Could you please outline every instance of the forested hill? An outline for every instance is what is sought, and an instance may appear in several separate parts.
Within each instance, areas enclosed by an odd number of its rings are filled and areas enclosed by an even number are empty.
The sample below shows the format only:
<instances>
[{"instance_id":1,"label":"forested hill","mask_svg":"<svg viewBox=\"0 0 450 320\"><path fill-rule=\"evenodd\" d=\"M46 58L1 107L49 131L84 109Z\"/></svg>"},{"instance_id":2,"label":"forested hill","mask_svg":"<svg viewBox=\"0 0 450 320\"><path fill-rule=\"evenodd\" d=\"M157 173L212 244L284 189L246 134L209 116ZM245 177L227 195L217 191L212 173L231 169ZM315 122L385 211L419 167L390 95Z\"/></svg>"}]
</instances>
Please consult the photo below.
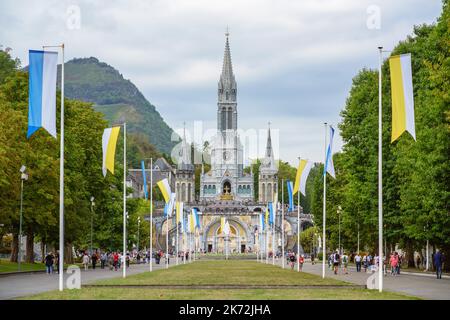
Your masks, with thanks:
<instances>
[{"instance_id":1,"label":"forested hill","mask_svg":"<svg viewBox=\"0 0 450 320\"><path fill-rule=\"evenodd\" d=\"M98 111L102 112L110 123L127 121L127 130L131 133L140 133L146 136L153 145L161 152L170 154L173 144L171 140L172 129L166 124L154 105L150 103L130 80L124 79L121 73L108 64L101 62L95 57L88 58L75 58L65 63L65 97L94 103L94 108ZM60 73L58 71L58 83L60 83L59 77Z\"/></svg>"}]
</instances>

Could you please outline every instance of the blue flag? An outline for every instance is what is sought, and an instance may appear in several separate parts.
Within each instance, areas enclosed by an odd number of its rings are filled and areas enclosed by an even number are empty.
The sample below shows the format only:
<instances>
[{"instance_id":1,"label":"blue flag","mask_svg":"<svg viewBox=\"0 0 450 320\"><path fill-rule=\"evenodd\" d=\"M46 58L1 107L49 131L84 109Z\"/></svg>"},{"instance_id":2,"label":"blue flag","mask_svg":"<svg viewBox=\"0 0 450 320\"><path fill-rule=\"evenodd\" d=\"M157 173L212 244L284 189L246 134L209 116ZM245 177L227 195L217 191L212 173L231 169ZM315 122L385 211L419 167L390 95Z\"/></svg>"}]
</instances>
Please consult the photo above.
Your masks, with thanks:
<instances>
[{"instance_id":1,"label":"blue flag","mask_svg":"<svg viewBox=\"0 0 450 320\"><path fill-rule=\"evenodd\" d=\"M326 157L323 174L326 175L327 171L334 179L335 177L335 173L333 161L332 156L332 148L334 133L334 129L330 124L330 139L327 150Z\"/></svg>"},{"instance_id":2,"label":"blue flag","mask_svg":"<svg viewBox=\"0 0 450 320\"><path fill-rule=\"evenodd\" d=\"M57 68L57 52L29 50L29 103L27 139L41 127L47 130L52 136L56 138L56 90Z\"/></svg>"},{"instance_id":3,"label":"blue flag","mask_svg":"<svg viewBox=\"0 0 450 320\"><path fill-rule=\"evenodd\" d=\"M288 211L290 212L294 211L293 196L293 183L289 180L287 180L287 186L289 198L289 206Z\"/></svg>"},{"instance_id":4,"label":"blue flag","mask_svg":"<svg viewBox=\"0 0 450 320\"><path fill-rule=\"evenodd\" d=\"M145 199L149 198L148 197L147 183L146 176L144 161L143 159L141 162L142 173L143 177L143 187Z\"/></svg>"},{"instance_id":5,"label":"blue flag","mask_svg":"<svg viewBox=\"0 0 450 320\"><path fill-rule=\"evenodd\" d=\"M192 211L194 218L195 223L195 227L200 228L200 223L199 219L198 210L195 208L193 208Z\"/></svg>"},{"instance_id":6,"label":"blue flag","mask_svg":"<svg viewBox=\"0 0 450 320\"><path fill-rule=\"evenodd\" d=\"M268 203L269 211L269 224L272 225L274 224L274 214L273 203L271 202Z\"/></svg>"},{"instance_id":7,"label":"blue flag","mask_svg":"<svg viewBox=\"0 0 450 320\"><path fill-rule=\"evenodd\" d=\"M264 231L265 227L264 216L263 214L259 214L260 218L260 222L261 232Z\"/></svg>"}]
</instances>

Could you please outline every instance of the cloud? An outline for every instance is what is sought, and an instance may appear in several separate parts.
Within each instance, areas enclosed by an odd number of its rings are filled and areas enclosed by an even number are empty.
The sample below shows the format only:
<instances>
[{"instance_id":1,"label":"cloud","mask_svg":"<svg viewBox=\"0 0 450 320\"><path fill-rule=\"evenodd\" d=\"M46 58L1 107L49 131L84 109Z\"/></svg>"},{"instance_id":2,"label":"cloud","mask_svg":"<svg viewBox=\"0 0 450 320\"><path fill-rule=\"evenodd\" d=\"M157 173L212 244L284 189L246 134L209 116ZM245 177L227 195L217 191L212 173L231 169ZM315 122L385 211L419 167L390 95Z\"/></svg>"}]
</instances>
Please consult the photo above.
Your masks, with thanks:
<instances>
[{"instance_id":1,"label":"cloud","mask_svg":"<svg viewBox=\"0 0 450 320\"><path fill-rule=\"evenodd\" d=\"M155 106L171 127L180 127L184 121L202 120L214 124L216 119L217 97L217 83L222 65L225 27L229 24L232 59L238 85L239 125L245 128L266 128L268 120L280 128L280 155L294 164L298 155L305 155L318 162L323 156L323 121L337 124L354 75L363 67L376 67L378 60L376 47L381 44L390 49L411 33L414 24L432 23L441 12L441 0L310 0L302 1L280 0L193 0L111 1L43 0L33 5L24 0L2 0L0 4L0 38L4 46L12 47L15 54L27 65L27 49L40 48L43 44L66 43L66 59L94 56L118 69L125 77L131 80ZM367 8L371 5L379 6L381 15L381 29L367 29ZM80 7L80 29L67 29L67 8L72 5ZM338 137L336 145L343 144Z\"/></svg>"}]
</instances>

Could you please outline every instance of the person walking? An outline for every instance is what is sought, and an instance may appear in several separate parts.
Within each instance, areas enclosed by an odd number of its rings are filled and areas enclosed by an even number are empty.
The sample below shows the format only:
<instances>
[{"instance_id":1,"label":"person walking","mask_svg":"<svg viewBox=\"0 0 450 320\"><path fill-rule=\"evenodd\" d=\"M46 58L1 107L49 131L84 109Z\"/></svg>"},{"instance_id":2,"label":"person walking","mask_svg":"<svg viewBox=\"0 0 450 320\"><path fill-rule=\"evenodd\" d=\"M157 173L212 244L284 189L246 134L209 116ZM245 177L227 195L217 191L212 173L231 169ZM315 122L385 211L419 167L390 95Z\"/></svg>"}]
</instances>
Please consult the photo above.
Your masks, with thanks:
<instances>
[{"instance_id":1,"label":"person walking","mask_svg":"<svg viewBox=\"0 0 450 320\"><path fill-rule=\"evenodd\" d=\"M361 272L361 259L362 259L360 255L358 254L360 253L357 253L354 259L355 259L356 269L357 272Z\"/></svg>"},{"instance_id":2,"label":"person walking","mask_svg":"<svg viewBox=\"0 0 450 320\"><path fill-rule=\"evenodd\" d=\"M59 273L59 251L56 251L54 258L55 258L54 260L55 270L56 268L56 273Z\"/></svg>"},{"instance_id":3,"label":"person walking","mask_svg":"<svg viewBox=\"0 0 450 320\"><path fill-rule=\"evenodd\" d=\"M302 255L304 254L300 255L299 260L299 270L302 271L302 269L305 259L304 260L304 255Z\"/></svg>"},{"instance_id":4,"label":"person walking","mask_svg":"<svg viewBox=\"0 0 450 320\"><path fill-rule=\"evenodd\" d=\"M434 253L433 262L436 268L436 273L437 279L442 279L442 268L443 258L442 254L439 249L437 249L435 255Z\"/></svg>"},{"instance_id":5,"label":"person walking","mask_svg":"<svg viewBox=\"0 0 450 320\"><path fill-rule=\"evenodd\" d=\"M89 259L90 261L89 257L86 252L85 252L82 259L82 263L84 267L84 268L87 272L88 269Z\"/></svg>"},{"instance_id":6,"label":"person walking","mask_svg":"<svg viewBox=\"0 0 450 320\"><path fill-rule=\"evenodd\" d=\"M294 268L296 258L295 260L295 254L290 254L288 257L289 263L291 267L291 270L295 269Z\"/></svg>"},{"instance_id":7,"label":"person walking","mask_svg":"<svg viewBox=\"0 0 450 320\"><path fill-rule=\"evenodd\" d=\"M107 260L107 256L106 252L103 252L101 255L100 259L101 263L101 269L104 269L105 267L106 262Z\"/></svg>"},{"instance_id":8,"label":"person walking","mask_svg":"<svg viewBox=\"0 0 450 320\"><path fill-rule=\"evenodd\" d=\"M119 267L119 263L120 259L119 258L119 254L116 252L114 252L113 257L113 262L114 270L117 271Z\"/></svg>"},{"instance_id":9,"label":"person walking","mask_svg":"<svg viewBox=\"0 0 450 320\"><path fill-rule=\"evenodd\" d=\"M45 259L46 273L48 274L52 274L53 272L54 257L53 256L51 252L50 252L46 255Z\"/></svg>"},{"instance_id":10,"label":"person walking","mask_svg":"<svg viewBox=\"0 0 450 320\"><path fill-rule=\"evenodd\" d=\"M348 274L348 262L349 258L346 254L345 251L342 256L342 265L344 274Z\"/></svg>"},{"instance_id":11,"label":"person walking","mask_svg":"<svg viewBox=\"0 0 450 320\"><path fill-rule=\"evenodd\" d=\"M365 270L366 274L367 273L368 263L368 258L366 254L363 256L362 263L363 261L363 266Z\"/></svg>"},{"instance_id":12,"label":"person walking","mask_svg":"<svg viewBox=\"0 0 450 320\"><path fill-rule=\"evenodd\" d=\"M97 254L98 253L94 252L91 257L92 266L93 270L95 270L98 258Z\"/></svg>"},{"instance_id":13,"label":"person walking","mask_svg":"<svg viewBox=\"0 0 450 320\"><path fill-rule=\"evenodd\" d=\"M311 255L311 264L314 265L315 263L315 256L313 252Z\"/></svg>"},{"instance_id":14,"label":"person walking","mask_svg":"<svg viewBox=\"0 0 450 320\"><path fill-rule=\"evenodd\" d=\"M340 259L339 250L336 250L336 251L333 256L333 265L334 273L336 276L338 272L338 268L340 263Z\"/></svg>"},{"instance_id":15,"label":"person walking","mask_svg":"<svg viewBox=\"0 0 450 320\"><path fill-rule=\"evenodd\" d=\"M392 252L390 257L390 261L389 261L391 268L391 275L395 276L397 272L398 256L397 257L396 252Z\"/></svg>"}]
</instances>

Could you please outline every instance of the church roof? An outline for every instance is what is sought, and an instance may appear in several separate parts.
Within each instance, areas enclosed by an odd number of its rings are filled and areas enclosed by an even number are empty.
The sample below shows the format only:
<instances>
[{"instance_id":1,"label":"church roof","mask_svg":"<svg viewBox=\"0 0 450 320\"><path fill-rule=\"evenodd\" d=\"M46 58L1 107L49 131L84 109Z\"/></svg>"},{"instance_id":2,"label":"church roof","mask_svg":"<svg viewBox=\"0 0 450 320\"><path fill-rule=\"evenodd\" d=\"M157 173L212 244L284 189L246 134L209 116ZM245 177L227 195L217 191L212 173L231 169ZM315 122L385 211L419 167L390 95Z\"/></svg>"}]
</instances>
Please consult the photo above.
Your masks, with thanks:
<instances>
[{"instance_id":1,"label":"church roof","mask_svg":"<svg viewBox=\"0 0 450 320\"><path fill-rule=\"evenodd\" d=\"M268 130L268 135L266 147L265 157L262 164L261 169L265 170L276 171L277 171L272 145L270 127Z\"/></svg>"}]
</instances>

